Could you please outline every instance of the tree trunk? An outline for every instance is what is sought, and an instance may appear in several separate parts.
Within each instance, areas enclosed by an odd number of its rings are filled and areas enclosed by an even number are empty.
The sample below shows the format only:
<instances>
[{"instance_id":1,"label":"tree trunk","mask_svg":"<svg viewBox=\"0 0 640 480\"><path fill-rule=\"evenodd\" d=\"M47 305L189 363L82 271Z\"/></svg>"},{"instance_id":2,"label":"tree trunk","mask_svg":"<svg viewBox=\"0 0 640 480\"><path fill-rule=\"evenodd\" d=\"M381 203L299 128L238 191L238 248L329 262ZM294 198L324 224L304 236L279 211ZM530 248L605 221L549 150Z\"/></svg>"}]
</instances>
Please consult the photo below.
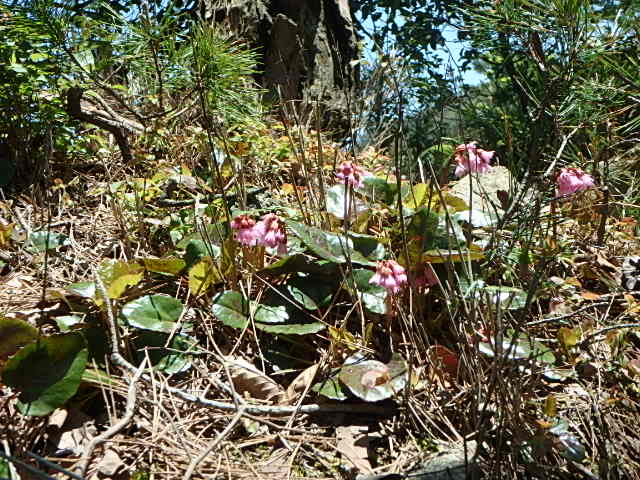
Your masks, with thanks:
<instances>
[{"instance_id":1,"label":"tree trunk","mask_svg":"<svg viewBox=\"0 0 640 480\"><path fill-rule=\"evenodd\" d=\"M267 91L267 100L291 102L300 107L296 110L307 118L317 104L321 109L323 126L344 129L348 127L349 103L358 79L358 67L353 61L358 59L357 41L348 0L200 0L200 13L205 20L221 24L235 36L245 41L258 52L260 60L258 81Z\"/></svg>"}]
</instances>

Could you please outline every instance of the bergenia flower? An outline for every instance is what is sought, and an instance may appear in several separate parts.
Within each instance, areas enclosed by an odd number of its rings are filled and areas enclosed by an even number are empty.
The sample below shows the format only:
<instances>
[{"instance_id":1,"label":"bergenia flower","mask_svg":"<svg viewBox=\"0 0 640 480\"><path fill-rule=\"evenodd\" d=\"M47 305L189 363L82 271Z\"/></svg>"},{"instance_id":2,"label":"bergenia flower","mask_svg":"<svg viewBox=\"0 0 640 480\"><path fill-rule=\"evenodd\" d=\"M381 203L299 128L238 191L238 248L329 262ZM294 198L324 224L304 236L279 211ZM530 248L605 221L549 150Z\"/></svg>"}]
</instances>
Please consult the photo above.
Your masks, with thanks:
<instances>
[{"instance_id":1,"label":"bergenia flower","mask_svg":"<svg viewBox=\"0 0 640 480\"><path fill-rule=\"evenodd\" d=\"M256 230L259 232L259 236L258 240L260 244L277 249L277 253L284 256L287 252L286 243L287 245L287 236L284 221L278 216L274 214L266 214L256 226Z\"/></svg>"},{"instance_id":2,"label":"bergenia flower","mask_svg":"<svg viewBox=\"0 0 640 480\"><path fill-rule=\"evenodd\" d=\"M416 286L419 290L423 290L427 288L438 284L439 280L431 264L425 264L423 270L415 278Z\"/></svg>"},{"instance_id":3,"label":"bergenia flower","mask_svg":"<svg viewBox=\"0 0 640 480\"><path fill-rule=\"evenodd\" d=\"M567 168L562 168L556 177L558 195L563 196L572 194L576 192L588 189L595 185L595 181L593 177L582 170L583 169L572 167Z\"/></svg>"},{"instance_id":4,"label":"bergenia flower","mask_svg":"<svg viewBox=\"0 0 640 480\"><path fill-rule=\"evenodd\" d=\"M241 245L254 246L259 243L260 229L256 227L256 221L248 215L244 214L236 217L231 221L231 227L235 232L234 237Z\"/></svg>"},{"instance_id":5,"label":"bergenia flower","mask_svg":"<svg viewBox=\"0 0 640 480\"><path fill-rule=\"evenodd\" d=\"M390 293L398 293L400 290L402 285L407 282L407 276L403 267L393 260L384 260L378 262L375 274L371 278L369 283L383 287Z\"/></svg>"},{"instance_id":6,"label":"bergenia flower","mask_svg":"<svg viewBox=\"0 0 640 480\"><path fill-rule=\"evenodd\" d=\"M454 154L454 158L457 164L455 171L456 177L461 178L470 172L479 173L485 173L491 170L490 162L495 155L495 151L487 151L477 147L477 143L473 142L468 144L462 144L457 147Z\"/></svg>"},{"instance_id":7,"label":"bergenia flower","mask_svg":"<svg viewBox=\"0 0 640 480\"><path fill-rule=\"evenodd\" d=\"M354 188L361 188L363 185L363 178L373 175L352 161L344 161L339 166L336 173L336 177L343 183L348 183Z\"/></svg>"}]
</instances>

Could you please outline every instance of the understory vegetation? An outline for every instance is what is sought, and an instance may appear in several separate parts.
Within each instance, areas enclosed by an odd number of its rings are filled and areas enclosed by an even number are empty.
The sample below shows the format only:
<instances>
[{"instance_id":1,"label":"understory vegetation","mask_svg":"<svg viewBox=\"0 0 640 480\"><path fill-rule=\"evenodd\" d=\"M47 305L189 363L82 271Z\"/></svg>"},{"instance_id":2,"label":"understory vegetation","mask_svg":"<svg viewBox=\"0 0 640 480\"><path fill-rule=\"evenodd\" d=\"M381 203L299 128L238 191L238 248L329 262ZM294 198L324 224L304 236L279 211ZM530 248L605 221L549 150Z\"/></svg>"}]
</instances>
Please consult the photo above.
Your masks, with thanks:
<instances>
[{"instance_id":1,"label":"understory vegetation","mask_svg":"<svg viewBox=\"0 0 640 480\"><path fill-rule=\"evenodd\" d=\"M150 479L233 478L395 478L640 479L640 142L639 7L635 2L504 0L454 4L449 16L465 46L459 64L439 73L432 54L445 40L436 34L447 16L432 17L431 48L415 43L424 30L411 30L411 2L360 2L360 26L384 24L362 42L371 53L358 61L362 79L347 109L347 129L325 125L321 101L264 102L269 97L254 81L261 67L255 50L176 8L132 2L126 7L100 4L77 16L62 4L44 1L0 3L0 405L0 478ZM483 73L478 84L464 83L472 70Z\"/></svg>"}]
</instances>

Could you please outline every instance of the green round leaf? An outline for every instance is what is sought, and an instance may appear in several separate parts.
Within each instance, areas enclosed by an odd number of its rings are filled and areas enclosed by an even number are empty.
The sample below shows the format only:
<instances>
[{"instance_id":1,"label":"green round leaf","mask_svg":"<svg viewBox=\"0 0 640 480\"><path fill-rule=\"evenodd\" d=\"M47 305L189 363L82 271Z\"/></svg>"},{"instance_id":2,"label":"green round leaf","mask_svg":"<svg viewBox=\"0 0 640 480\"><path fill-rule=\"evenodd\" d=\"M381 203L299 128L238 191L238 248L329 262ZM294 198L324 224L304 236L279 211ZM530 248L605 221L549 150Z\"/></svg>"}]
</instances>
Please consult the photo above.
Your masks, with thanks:
<instances>
[{"instance_id":1,"label":"green round leaf","mask_svg":"<svg viewBox=\"0 0 640 480\"><path fill-rule=\"evenodd\" d=\"M386 301L388 294L387 290L377 285L369 283L375 272L364 269L356 269L352 271L358 293L353 289L353 282L349 278L347 282L347 287L352 295L357 296L359 292L366 309L374 313L383 314L387 313L387 303Z\"/></svg>"},{"instance_id":2,"label":"green round leaf","mask_svg":"<svg viewBox=\"0 0 640 480\"><path fill-rule=\"evenodd\" d=\"M169 257L170 258L145 258L140 260L146 270L151 272L174 276L179 275L186 265L185 261L181 259Z\"/></svg>"},{"instance_id":3,"label":"green round leaf","mask_svg":"<svg viewBox=\"0 0 640 480\"><path fill-rule=\"evenodd\" d=\"M346 400L350 396L343 389L343 387L337 377L331 377L322 382L316 384L312 386L311 390L327 398L334 400L342 401Z\"/></svg>"},{"instance_id":4,"label":"green round leaf","mask_svg":"<svg viewBox=\"0 0 640 480\"><path fill-rule=\"evenodd\" d=\"M375 266L376 262L367 258L359 251L355 248L353 240L340 235L328 232L290 220L286 220L287 225L303 242L310 250L321 258L336 263L346 263L348 254L353 263L371 266Z\"/></svg>"},{"instance_id":5,"label":"green round leaf","mask_svg":"<svg viewBox=\"0 0 640 480\"><path fill-rule=\"evenodd\" d=\"M47 250L54 250L63 246L66 246L70 244L68 237L65 235L54 232L40 231L36 231L31 233L24 248L31 253L36 253L43 252Z\"/></svg>"},{"instance_id":6,"label":"green round leaf","mask_svg":"<svg viewBox=\"0 0 640 480\"><path fill-rule=\"evenodd\" d=\"M123 262L111 259L102 262L99 272L100 277L104 283L108 295L110 299L119 299L128 287L136 285L142 280L144 272L144 268L139 264L135 262Z\"/></svg>"},{"instance_id":7,"label":"green round leaf","mask_svg":"<svg viewBox=\"0 0 640 480\"><path fill-rule=\"evenodd\" d=\"M199 295L208 291L210 287L216 283L223 281L221 274L220 268L216 265L211 257L205 256L192 267L189 272L189 288L194 295Z\"/></svg>"},{"instance_id":8,"label":"green round leaf","mask_svg":"<svg viewBox=\"0 0 640 480\"><path fill-rule=\"evenodd\" d=\"M169 374L173 374L183 372L191 368L192 356L188 354L197 351L197 340L191 337L181 334L173 336L168 346L167 345L169 335L165 333L145 330L139 332L133 341L135 348L136 356L139 363L148 355L154 368Z\"/></svg>"},{"instance_id":9,"label":"green round leaf","mask_svg":"<svg viewBox=\"0 0 640 480\"><path fill-rule=\"evenodd\" d=\"M121 314L126 320L128 324L135 327L160 332L170 332L175 328L175 323L181 316L183 309L183 304L175 298L163 295L149 295L137 299L127 303L122 307Z\"/></svg>"},{"instance_id":10,"label":"green round leaf","mask_svg":"<svg viewBox=\"0 0 640 480\"><path fill-rule=\"evenodd\" d=\"M37 416L46 415L61 406L75 394L79 385L87 363L88 353L83 337L75 332L56 336L41 338L24 347L8 361L3 370L2 379L5 384L20 391L18 409L25 415Z\"/></svg>"},{"instance_id":11,"label":"green round leaf","mask_svg":"<svg viewBox=\"0 0 640 480\"><path fill-rule=\"evenodd\" d=\"M345 203L348 201L352 203L351 210L351 214L358 216L370 209L361 201L357 197L352 201L346 193L344 185L339 184L329 188L326 192L326 207L327 211L338 219L343 220L345 211Z\"/></svg>"},{"instance_id":12,"label":"green round leaf","mask_svg":"<svg viewBox=\"0 0 640 480\"><path fill-rule=\"evenodd\" d=\"M0 357L10 355L14 353L20 348L29 343L38 337L38 330L25 321L18 319L0 316Z\"/></svg>"},{"instance_id":13,"label":"green round leaf","mask_svg":"<svg viewBox=\"0 0 640 480\"><path fill-rule=\"evenodd\" d=\"M95 282L77 282L67 286L66 289L70 294L80 296L80 297L92 299L95 298L96 291Z\"/></svg>"},{"instance_id":14,"label":"green round leaf","mask_svg":"<svg viewBox=\"0 0 640 480\"><path fill-rule=\"evenodd\" d=\"M405 362L398 354L394 354L392 360L387 364L374 360L362 360L360 356L348 358L339 373L339 379L353 394L366 401L373 402L390 398L401 391L406 385L408 377L407 368Z\"/></svg>"},{"instance_id":15,"label":"green round leaf","mask_svg":"<svg viewBox=\"0 0 640 480\"><path fill-rule=\"evenodd\" d=\"M486 286L481 290L485 293L485 298L494 305L500 304L501 309L506 310L514 310L526 307L527 293L521 289L513 287L495 286Z\"/></svg>"},{"instance_id":16,"label":"green round leaf","mask_svg":"<svg viewBox=\"0 0 640 480\"><path fill-rule=\"evenodd\" d=\"M284 306L278 306L264 305L245 299L240 293L232 291L225 291L216 296L213 302L212 311L217 318L225 325L241 329L246 328L249 323L250 308L254 313L254 324L257 329L274 334L290 334L303 335L317 332L325 328L321 322L303 323L283 323L289 320L289 314Z\"/></svg>"}]
</instances>

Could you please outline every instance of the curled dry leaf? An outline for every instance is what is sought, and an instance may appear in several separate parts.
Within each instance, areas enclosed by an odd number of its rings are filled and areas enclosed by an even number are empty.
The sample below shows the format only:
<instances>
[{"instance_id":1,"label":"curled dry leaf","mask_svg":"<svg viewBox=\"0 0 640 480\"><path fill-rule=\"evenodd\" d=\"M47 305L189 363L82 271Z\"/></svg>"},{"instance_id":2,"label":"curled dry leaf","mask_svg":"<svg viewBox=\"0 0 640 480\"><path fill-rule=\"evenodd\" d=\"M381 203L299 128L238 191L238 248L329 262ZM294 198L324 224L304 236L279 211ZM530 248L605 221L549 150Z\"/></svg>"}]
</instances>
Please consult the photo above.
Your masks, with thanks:
<instances>
[{"instance_id":1,"label":"curled dry leaf","mask_svg":"<svg viewBox=\"0 0 640 480\"><path fill-rule=\"evenodd\" d=\"M242 396L249 395L255 399L272 401L276 403L281 403L285 395L284 388L268 376L261 372L254 366L242 358L226 357L227 364L231 375L234 387L237 393Z\"/></svg>"},{"instance_id":2,"label":"curled dry leaf","mask_svg":"<svg viewBox=\"0 0 640 480\"><path fill-rule=\"evenodd\" d=\"M284 394L281 404L292 404L297 399L300 394L309 389L315 377L319 367L319 364L315 364L302 371L291 383Z\"/></svg>"}]
</instances>

